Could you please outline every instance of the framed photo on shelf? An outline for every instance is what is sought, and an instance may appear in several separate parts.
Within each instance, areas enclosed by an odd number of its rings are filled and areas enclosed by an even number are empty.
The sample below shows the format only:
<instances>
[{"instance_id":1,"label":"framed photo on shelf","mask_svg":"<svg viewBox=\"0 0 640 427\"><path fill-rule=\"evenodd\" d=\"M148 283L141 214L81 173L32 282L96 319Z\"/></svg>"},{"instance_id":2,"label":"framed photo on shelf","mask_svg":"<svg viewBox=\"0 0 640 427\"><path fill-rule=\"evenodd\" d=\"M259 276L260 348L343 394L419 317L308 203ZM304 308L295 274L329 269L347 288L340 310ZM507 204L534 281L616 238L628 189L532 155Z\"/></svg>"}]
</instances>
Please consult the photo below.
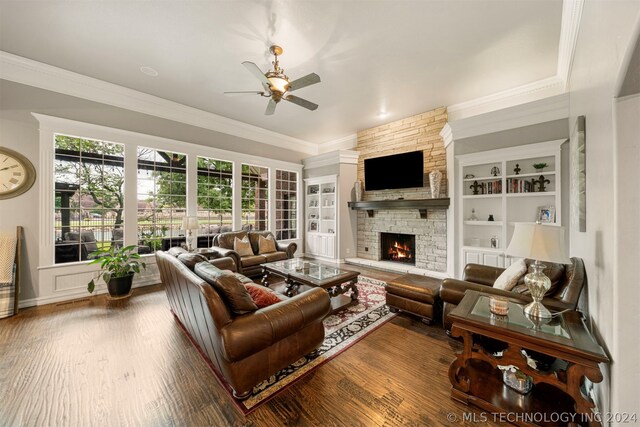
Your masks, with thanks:
<instances>
[{"instance_id":1,"label":"framed photo on shelf","mask_svg":"<svg viewBox=\"0 0 640 427\"><path fill-rule=\"evenodd\" d=\"M536 220L542 223L555 223L556 218L555 217L555 206L539 206L537 212Z\"/></svg>"},{"instance_id":2,"label":"framed photo on shelf","mask_svg":"<svg viewBox=\"0 0 640 427\"><path fill-rule=\"evenodd\" d=\"M309 223L309 231L317 231L318 223L314 221L313 221Z\"/></svg>"}]
</instances>

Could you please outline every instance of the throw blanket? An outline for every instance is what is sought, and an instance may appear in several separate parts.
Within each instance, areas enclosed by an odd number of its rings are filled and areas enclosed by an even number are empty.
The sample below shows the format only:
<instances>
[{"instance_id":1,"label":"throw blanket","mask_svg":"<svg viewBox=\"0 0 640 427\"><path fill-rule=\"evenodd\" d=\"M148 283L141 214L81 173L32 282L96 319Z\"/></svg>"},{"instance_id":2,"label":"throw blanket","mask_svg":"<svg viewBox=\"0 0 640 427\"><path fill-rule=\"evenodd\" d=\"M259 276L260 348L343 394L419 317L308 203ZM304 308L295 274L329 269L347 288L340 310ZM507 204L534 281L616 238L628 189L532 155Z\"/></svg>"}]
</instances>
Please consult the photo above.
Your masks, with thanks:
<instances>
[{"instance_id":1,"label":"throw blanket","mask_svg":"<svg viewBox=\"0 0 640 427\"><path fill-rule=\"evenodd\" d=\"M8 233L4 233L0 232L0 284L13 283L14 265L17 240L16 236Z\"/></svg>"}]
</instances>

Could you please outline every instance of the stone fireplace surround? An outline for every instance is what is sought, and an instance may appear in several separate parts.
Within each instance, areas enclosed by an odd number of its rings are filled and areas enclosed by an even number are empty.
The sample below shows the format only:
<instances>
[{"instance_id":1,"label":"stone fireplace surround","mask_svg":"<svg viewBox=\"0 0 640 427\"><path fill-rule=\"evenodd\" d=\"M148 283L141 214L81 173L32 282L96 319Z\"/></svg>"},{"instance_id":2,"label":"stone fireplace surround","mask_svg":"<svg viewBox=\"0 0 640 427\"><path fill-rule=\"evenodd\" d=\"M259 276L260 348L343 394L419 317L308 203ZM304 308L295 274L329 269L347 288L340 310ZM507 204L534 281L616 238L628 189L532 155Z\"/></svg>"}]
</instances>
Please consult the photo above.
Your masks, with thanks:
<instances>
[{"instance_id":1,"label":"stone fireplace surround","mask_svg":"<svg viewBox=\"0 0 640 427\"><path fill-rule=\"evenodd\" d=\"M447 273L447 209L443 208L428 209L426 219L420 218L419 211L415 209L397 210L377 210L370 219L365 211L358 211L357 246L357 257L364 260L381 261L381 232L412 234L416 235L415 254L415 268L432 272ZM409 199L419 199L432 198L428 188L411 189L380 191L365 193L364 200L385 200L402 198ZM396 264L386 260L385 263Z\"/></svg>"}]
</instances>

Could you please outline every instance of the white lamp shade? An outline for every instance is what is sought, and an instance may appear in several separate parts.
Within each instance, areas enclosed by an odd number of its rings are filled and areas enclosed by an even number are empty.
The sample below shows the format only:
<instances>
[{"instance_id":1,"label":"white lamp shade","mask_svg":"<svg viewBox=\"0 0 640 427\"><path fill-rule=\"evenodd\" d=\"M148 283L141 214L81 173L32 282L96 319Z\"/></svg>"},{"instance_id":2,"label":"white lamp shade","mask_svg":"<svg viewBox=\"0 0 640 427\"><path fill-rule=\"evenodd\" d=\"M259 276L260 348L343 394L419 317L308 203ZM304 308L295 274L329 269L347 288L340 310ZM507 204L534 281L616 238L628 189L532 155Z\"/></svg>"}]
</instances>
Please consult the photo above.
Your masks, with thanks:
<instances>
[{"instance_id":1,"label":"white lamp shade","mask_svg":"<svg viewBox=\"0 0 640 427\"><path fill-rule=\"evenodd\" d=\"M571 259L566 255L565 236L565 231L563 227L533 223L516 223L514 232L512 238L506 251L507 255L542 261L566 264L571 264Z\"/></svg>"},{"instance_id":2,"label":"white lamp shade","mask_svg":"<svg viewBox=\"0 0 640 427\"><path fill-rule=\"evenodd\" d=\"M198 220L197 217L193 216L187 216L183 218L183 229L188 230L195 230L199 228Z\"/></svg>"}]
</instances>

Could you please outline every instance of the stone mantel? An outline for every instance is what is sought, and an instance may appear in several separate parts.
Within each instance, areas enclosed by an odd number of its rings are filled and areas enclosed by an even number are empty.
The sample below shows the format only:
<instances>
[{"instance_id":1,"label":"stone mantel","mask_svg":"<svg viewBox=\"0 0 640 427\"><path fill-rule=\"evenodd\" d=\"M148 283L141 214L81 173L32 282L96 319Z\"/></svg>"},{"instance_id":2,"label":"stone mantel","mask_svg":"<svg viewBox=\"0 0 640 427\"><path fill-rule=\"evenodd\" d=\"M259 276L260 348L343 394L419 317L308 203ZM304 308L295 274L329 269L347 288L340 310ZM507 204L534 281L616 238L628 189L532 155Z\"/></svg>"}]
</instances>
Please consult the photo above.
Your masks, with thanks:
<instances>
[{"instance_id":1,"label":"stone mantel","mask_svg":"<svg viewBox=\"0 0 640 427\"><path fill-rule=\"evenodd\" d=\"M412 210L417 209L420 213L420 218L427 219L427 209L431 209L438 208L447 209L450 203L450 198L438 198L436 199L406 199L384 200L373 200L353 202L348 202L348 206L353 210L366 210L369 218L373 218L375 210Z\"/></svg>"}]
</instances>

